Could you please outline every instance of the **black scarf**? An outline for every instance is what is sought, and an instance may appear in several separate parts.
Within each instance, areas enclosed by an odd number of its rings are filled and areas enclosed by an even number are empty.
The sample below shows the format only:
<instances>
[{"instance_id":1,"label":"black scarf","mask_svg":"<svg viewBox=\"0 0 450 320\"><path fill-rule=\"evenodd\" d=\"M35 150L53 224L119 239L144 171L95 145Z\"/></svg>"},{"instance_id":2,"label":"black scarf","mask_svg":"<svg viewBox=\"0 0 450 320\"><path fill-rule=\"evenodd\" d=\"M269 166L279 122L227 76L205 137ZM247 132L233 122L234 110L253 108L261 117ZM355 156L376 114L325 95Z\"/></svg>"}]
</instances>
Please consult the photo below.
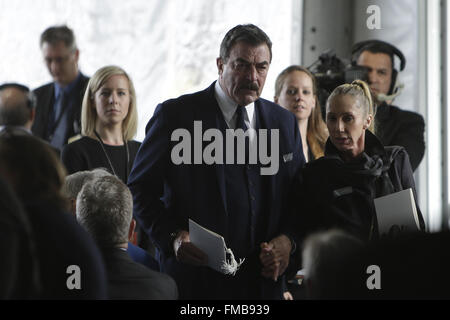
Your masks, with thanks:
<instances>
[{"instance_id":1,"label":"black scarf","mask_svg":"<svg viewBox=\"0 0 450 320\"><path fill-rule=\"evenodd\" d=\"M395 191L388 173L392 162L395 156L396 152L388 155L378 138L368 130L365 131L365 148L360 158L354 162L344 162L339 151L328 138L325 149L325 157L336 162L340 170L343 170L343 174L351 176L360 181L371 181L375 180L375 190L373 190L373 196L378 197L390 194Z\"/></svg>"},{"instance_id":2,"label":"black scarf","mask_svg":"<svg viewBox=\"0 0 450 320\"><path fill-rule=\"evenodd\" d=\"M334 171L340 176L339 180L348 182L348 184L358 189L361 194L365 194L364 198L366 199L370 215L365 218L366 223L370 223L369 239L372 239L378 235L376 217L373 205L373 199L396 192L389 175L389 170L394 159L399 149L394 149L393 152L387 152L377 137L368 130L365 131L365 147L363 152L360 157L353 162L347 162L343 160L342 154L333 144L328 137L325 149L325 161L329 161Z\"/></svg>"}]
</instances>

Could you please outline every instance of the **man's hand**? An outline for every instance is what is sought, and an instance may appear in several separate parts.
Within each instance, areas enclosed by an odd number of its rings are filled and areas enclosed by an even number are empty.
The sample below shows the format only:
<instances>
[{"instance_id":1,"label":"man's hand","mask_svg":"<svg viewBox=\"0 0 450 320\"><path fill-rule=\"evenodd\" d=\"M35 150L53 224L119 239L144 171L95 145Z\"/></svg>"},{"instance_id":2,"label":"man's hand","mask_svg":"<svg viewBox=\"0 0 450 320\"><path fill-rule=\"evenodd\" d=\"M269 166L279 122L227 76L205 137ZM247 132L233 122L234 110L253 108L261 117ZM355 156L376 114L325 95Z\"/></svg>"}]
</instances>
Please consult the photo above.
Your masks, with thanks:
<instances>
[{"instance_id":1,"label":"man's hand","mask_svg":"<svg viewBox=\"0 0 450 320\"><path fill-rule=\"evenodd\" d=\"M280 275L284 273L289 263L289 258L291 250L291 242L288 237L284 235L280 235L269 242L270 243L265 242L260 245L261 249L260 256L260 260L263 266L262 271L262 275L267 278L270 278L276 281Z\"/></svg>"},{"instance_id":2,"label":"man's hand","mask_svg":"<svg viewBox=\"0 0 450 320\"><path fill-rule=\"evenodd\" d=\"M208 257L205 253L190 242L189 232L185 231L180 231L174 241L173 247L177 260L184 263L196 266L202 266L206 265L208 261Z\"/></svg>"}]
</instances>

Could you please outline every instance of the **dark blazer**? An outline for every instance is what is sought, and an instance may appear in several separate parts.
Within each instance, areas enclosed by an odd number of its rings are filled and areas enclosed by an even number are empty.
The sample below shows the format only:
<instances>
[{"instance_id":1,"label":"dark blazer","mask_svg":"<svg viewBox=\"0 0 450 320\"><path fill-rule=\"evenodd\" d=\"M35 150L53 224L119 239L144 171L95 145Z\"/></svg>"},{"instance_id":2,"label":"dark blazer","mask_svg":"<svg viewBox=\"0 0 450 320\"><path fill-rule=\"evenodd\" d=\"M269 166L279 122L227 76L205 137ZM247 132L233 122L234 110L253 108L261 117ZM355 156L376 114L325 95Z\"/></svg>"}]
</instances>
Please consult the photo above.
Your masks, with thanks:
<instances>
[{"instance_id":1,"label":"dark blazer","mask_svg":"<svg viewBox=\"0 0 450 320\"><path fill-rule=\"evenodd\" d=\"M415 171L419 165L424 155L425 149L424 133L425 125L423 117L417 113L403 110L397 107L384 103L377 107L377 110L375 118L376 128L376 134L384 146L393 146L395 145L404 147L408 153L411 164L412 170Z\"/></svg>"},{"instance_id":2,"label":"dark blazer","mask_svg":"<svg viewBox=\"0 0 450 320\"><path fill-rule=\"evenodd\" d=\"M177 288L174 280L165 274L151 270L144 266L132 260L129 256L127 252L118 248L113 248L109 249L102 249L102 253L106 269L108 281L108 293L109 299L115 300L130 299L174 300L178 298Z\"/></svg>"},{"instance_id":3,"label":"dark blazer","mask_svg":"<svg viewBox=\"0 0 450 320\"><path fill-rule=\"evenodd\" d=\"M214 95L214 82L210 87L203 91L170 100L158 105L152 118L146 128L146 137L135 159L134 166L129 178L129 184L134 200L134 214L141 225L147 232L159 250L161 269L175 278L179 287L181 298L206 298L213 299L227 296L220 295L226 289L221 285L233 281L234 277L224 276L206 267L193 267L178 263L174 257L171 234L181 229L188 230L188 218L192 219L201 225L223 236L225 240L233 235L233 229L237 227L228 224L225 189L225 165L218 164L208 165L203 163L194 165L186 164L174 165L171 159L171 150L179 142L171 140L171 135L174 130L184 127L194 139L194 120L202 121L203 132L210 128L219 128L221 112ZM304 164L300 135L295 117L289 112L277 105L264 99L258 99L255 103L255 112L260 112L262 128L279 130L279 169L277 174L270 176L269 181L270 199L268 228L264 231L265 241L269 241L280 233L282 226L290 183L297 169ZM257 258L258 252L254 252L254 257L244 262L243 268L250 267L252 273L265 288L266 296L274 297L280 290L280 282L267 281L260 276L261 267Z\"/></svg>"},{"instance_id":4,"label":"dark blazer","mask_svg":"<svg viewBox=\"0 0 450 320\"><path fill-rule=\"evenodd\" d=\"M49 117L52 113L54 102L55 102L54 83L52 82L33 90L36 97L36 114L32 129L33 134L45 140L49 141L48 132L48 127ZM81 133L81 111L82 101L89 79L89 78L81 74L81 78L74 89L77 93L71 109L68 111L71 112L70 117L68 117L68 129L64 140L67 142L69 138Z\"/></svg>"}]
</instances>

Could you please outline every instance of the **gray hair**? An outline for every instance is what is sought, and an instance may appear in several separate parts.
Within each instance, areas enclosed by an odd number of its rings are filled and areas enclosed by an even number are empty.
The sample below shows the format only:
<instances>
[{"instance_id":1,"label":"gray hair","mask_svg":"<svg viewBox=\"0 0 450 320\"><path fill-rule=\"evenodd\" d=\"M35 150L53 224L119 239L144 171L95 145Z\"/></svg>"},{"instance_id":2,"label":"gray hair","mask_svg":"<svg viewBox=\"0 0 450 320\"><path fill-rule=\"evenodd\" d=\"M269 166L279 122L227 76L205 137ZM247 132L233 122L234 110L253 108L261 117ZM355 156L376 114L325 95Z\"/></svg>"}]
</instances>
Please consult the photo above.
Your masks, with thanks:
<instances>
[{"instance_id":1,"label":"gray hair","mask_svg":"<svg viewBox=\"0 0 450 320\"><path fill-rule=\"evenodd\" d=\"M96 241L100 247L115 247L128 241L128 235L130 224L132 220L133 202L131 193L127 186L117 177L112 175L97 178L84 184L80 192L77 197L76 206L76 213L78 221Z\"/></svg>"},{"instance_id":2,"label":"gray hair","mask_svg":"<svg viewBox=\"0 0 450 320\"><path fill-rule=\"evenodd\" d=\"M225 63L230 56L230 52L232 48L236 43L241 42L254 46L258 46L262 44L266 44L268 46L270 54L270 63L272 59L272 43L270 39L265 32L256 26L252 24L247 24L243 25L238 25L233 28L227 32L221 44L220 49L220 57Z\"/></svg>"},{"instance_id":3,"label":"gray hair","mask_svg":"<svg viewBox=\"0 0 450 320\"><path fill-rule=\"evenodd\" d=\"M40 41L40 47L42 48L43 44L46 43L53 45L57 44L59 42L63 42L66 47L73 51L77 50L76 39L75 41L75 36L72 30L65 25L60 26L53 26L48 28L41 34Z\"/></svg>"},{"instance_id":4,"label":"gray hair","mask_svg":"<svg viewBox=\"0 0 450 320\"><path fill-rule=\"evenodd\" d=\"M329 229L331 230L315 233L306 238L303 245L302 257L303 269L305 280L310 283L309 290L309 295L313 298L321 297L326 292L326 287L333 278L340 275L334 274L334 269L342 263L345 257L363 247L363 242L357 238L339 229Z\"/></svg>"},{"instance_id":5,"label":"gray hair","mask_svg":"<svg viewBox=\"0 0 450 320\"><path fill-rule=\"evenodd\" d=\"M71 199L76 199L78 194L81 190L84 184L89 181L93 180L100 177L113 175L104 168L95 168L97 169L76 172L67 176L66 176L64 185L63 190L67 197Z\"/></svg>"}]
</instances>

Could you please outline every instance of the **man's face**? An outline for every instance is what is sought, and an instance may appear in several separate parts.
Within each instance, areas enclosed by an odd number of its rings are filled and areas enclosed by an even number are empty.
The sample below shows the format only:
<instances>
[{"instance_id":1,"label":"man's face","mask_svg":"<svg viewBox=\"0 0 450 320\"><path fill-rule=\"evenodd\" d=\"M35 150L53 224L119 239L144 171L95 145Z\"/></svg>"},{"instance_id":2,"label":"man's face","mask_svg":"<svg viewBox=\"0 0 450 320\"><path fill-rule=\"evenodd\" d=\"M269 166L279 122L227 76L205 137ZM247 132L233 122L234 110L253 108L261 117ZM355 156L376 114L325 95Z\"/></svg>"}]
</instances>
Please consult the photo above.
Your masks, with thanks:
<instances>
[{"instance_id":1,"label":"man's face","mask_svg":"<svg viewBox=\"0 0 450 320\"><path fill-rule=\"evenodd\" d=\"M219 73L219 82L222 88L233 101L242 106L246 106L259 98L263 89L270 64L270 52L268 47L265 43L257 46L253 46L243 42L238 42L232 47L228 60L224 61L220 58L216 59Z\"/></svg>"},{"instance_id":2,"label":"man's face","mask_svg":"<svg viewBox=\"0 0 450 320\"><path fill-rule=\"evenodd\" d=\"M384 53L372 53L368 51L363 51L360 55L357 61L357 65L367 67L368 71L369 83L370 89L374 98L380 93L384 94L388 94L391 85L392 69L392 62L390 56Z\"/></svg>"},{"instance_id":3,"label":"man's face","mask_svg":"<svg viewBox=\"0 0 450 320\"><path fill-rule=\"evenodd\" d=\"M74 80L78 74L78 64L79 50L72 50L65 45L61 40L55 44L50 44L46 42L43 43L42 48L43 57L50 74L53 78L53 80L63 86L66 86Z\"/></svg>"}]
</instances>

